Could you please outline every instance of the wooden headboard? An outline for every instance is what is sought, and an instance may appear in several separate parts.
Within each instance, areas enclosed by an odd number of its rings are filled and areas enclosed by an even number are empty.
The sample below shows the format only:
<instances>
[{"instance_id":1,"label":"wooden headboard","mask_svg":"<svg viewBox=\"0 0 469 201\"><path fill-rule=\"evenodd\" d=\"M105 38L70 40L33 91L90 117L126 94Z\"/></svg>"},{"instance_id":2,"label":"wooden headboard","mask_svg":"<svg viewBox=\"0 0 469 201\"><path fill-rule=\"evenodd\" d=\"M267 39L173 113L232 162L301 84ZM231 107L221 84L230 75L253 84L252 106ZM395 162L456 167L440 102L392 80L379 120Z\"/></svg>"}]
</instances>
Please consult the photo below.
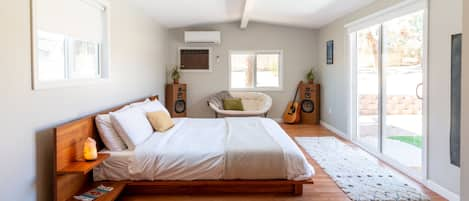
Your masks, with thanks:
<instances>
[{"instance_id":1,"label":"wooden headboard","mask_svg":"<svg viewBox=\"0 0 469 201\"><path fill-rule=\"evenodd\" d=\"M91 137L97 141L98 149L104 147L99 137L95 121L95 115L107 113L118 110L127 104L107 110L99 112L59 126L55 128L54 171L54 201L63 201L67 200L81 190L88 183L92 183L92 174L88 173L89 172L84 173L64 174L59 171L69 166L74 162L83 161L83 149L84 141L89 137ZM153 100L158 99L158 96L151 96L150 99ZM143 101L144 99L133 102Z\"/></svg>"}]
</instances>

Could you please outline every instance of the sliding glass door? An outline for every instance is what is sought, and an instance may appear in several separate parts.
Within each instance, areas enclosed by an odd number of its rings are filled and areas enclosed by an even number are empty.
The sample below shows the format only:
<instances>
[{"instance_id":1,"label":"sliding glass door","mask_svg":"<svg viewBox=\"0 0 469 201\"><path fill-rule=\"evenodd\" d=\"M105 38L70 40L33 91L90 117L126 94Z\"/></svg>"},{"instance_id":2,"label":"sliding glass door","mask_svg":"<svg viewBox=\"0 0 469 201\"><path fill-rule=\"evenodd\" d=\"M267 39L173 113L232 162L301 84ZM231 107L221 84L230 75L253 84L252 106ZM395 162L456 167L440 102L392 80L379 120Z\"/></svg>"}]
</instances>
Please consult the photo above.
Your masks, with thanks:
<instances>
[{"instance_id":1,"label":"sliding glass door","mask_svg":"<svg viewBox=\"0 0 469 201\"><path fill-rule=\"evenodd\" d=\"M352 41L352 62L354 66L355 98L354 115L355 141L370 151L415 174L422 175L423 156L425 145L423 138L424 100L423 96L424 82L424 10L409 13L374 25L359 29L350 34Z\"/></svg>"},{"instance_id":2,"label":"sliding glass door","mask_svg":"<svg viewBox=\"0 0 469 201\"><path fill-rule=\"evenodd\" d=\"M357 47L356 51L357 59L357 100L359 104L358 106L357 123L358 123L357 130L357 140L362 144L375 151L379 150L380 126L380 103L379 99L380 91L380 57L379 53L380 29L380 25L376 25L361 30L356 33L357 41Z\"/></svg>"},{"instance_id":3,"label":"sliding glass door","mask_svg":"<svg viewBox=\"0 0 469 201\"><path fill-rule=\"evenodd\" d=\"M423 125L422 107L423 101L422 93L423 85L423 67L422 63L423 47L423 12L418 12L407 15L385 22L382 26L382 33L383 37L382 44L383 98L383 125L382 148L383 154L397 161L401 164L420 173L422 167Z\"/></svg>"}]
</instances>

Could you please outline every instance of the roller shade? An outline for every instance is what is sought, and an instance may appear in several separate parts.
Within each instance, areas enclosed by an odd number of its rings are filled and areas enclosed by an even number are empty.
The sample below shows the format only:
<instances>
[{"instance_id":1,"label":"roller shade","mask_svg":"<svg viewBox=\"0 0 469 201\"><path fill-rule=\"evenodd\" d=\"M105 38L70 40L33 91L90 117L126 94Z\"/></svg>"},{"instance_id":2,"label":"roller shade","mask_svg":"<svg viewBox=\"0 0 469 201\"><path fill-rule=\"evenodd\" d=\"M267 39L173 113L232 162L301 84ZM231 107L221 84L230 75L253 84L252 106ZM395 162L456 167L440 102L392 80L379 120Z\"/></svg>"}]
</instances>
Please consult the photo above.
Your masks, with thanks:
<instances>
[{"instance_id":1,"label":"roller shade","mask_svg":"<svg viewBox=\"0 0 469 201\"><path fill-rule=\"evenodd\" d=\"M104 32L103 28L105 16L105 9L98 2L90 0L36 0L35 17L37 29L42 31L61 34L74 38L74 39L100 43L102 42Z\"/></svg>"}]
</instances>

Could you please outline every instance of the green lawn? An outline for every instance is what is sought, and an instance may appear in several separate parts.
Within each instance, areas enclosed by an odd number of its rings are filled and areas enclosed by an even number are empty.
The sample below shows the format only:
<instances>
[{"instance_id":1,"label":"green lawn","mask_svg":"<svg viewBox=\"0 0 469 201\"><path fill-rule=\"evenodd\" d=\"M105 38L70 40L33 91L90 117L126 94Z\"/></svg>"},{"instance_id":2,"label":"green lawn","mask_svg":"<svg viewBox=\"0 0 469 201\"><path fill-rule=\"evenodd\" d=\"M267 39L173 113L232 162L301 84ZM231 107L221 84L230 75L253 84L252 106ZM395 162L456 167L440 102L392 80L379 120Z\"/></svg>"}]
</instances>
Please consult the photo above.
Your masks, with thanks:
<instances>
[{"instance_id":1,"label":"green lawn","mask_svg":"<svg viewBox=\"0 0 469 201\"><path fill-rule=\"evenodd\" d=\"M422 148L422 136L391 136L387 138L389 139L396 140L405 143L416 146L416 147L421 148Z\"/></svg>"}]
</instances>

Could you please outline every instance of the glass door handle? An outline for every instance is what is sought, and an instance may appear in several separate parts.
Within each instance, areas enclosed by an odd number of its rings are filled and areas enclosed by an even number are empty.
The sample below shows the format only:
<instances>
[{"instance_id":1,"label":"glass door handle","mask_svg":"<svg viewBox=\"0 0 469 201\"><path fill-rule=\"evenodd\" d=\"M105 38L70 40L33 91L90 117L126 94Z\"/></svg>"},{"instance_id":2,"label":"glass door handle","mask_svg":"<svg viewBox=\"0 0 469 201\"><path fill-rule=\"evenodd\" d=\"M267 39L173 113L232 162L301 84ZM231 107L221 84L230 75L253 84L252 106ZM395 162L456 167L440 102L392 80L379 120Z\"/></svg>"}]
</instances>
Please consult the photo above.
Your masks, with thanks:
<instances>
[{"instance_id":1,"label":"glass door handle","mask_svg":"<svg viewBox=\"0 0 469 201\"><path fill-rule=\"evenodd\" d=\"M416 87L416 96L419 100L423 100L423 98L420 94L419 92L419 88L423 87L423 83L419 83Z\"/></svg>"}]
</instances>

